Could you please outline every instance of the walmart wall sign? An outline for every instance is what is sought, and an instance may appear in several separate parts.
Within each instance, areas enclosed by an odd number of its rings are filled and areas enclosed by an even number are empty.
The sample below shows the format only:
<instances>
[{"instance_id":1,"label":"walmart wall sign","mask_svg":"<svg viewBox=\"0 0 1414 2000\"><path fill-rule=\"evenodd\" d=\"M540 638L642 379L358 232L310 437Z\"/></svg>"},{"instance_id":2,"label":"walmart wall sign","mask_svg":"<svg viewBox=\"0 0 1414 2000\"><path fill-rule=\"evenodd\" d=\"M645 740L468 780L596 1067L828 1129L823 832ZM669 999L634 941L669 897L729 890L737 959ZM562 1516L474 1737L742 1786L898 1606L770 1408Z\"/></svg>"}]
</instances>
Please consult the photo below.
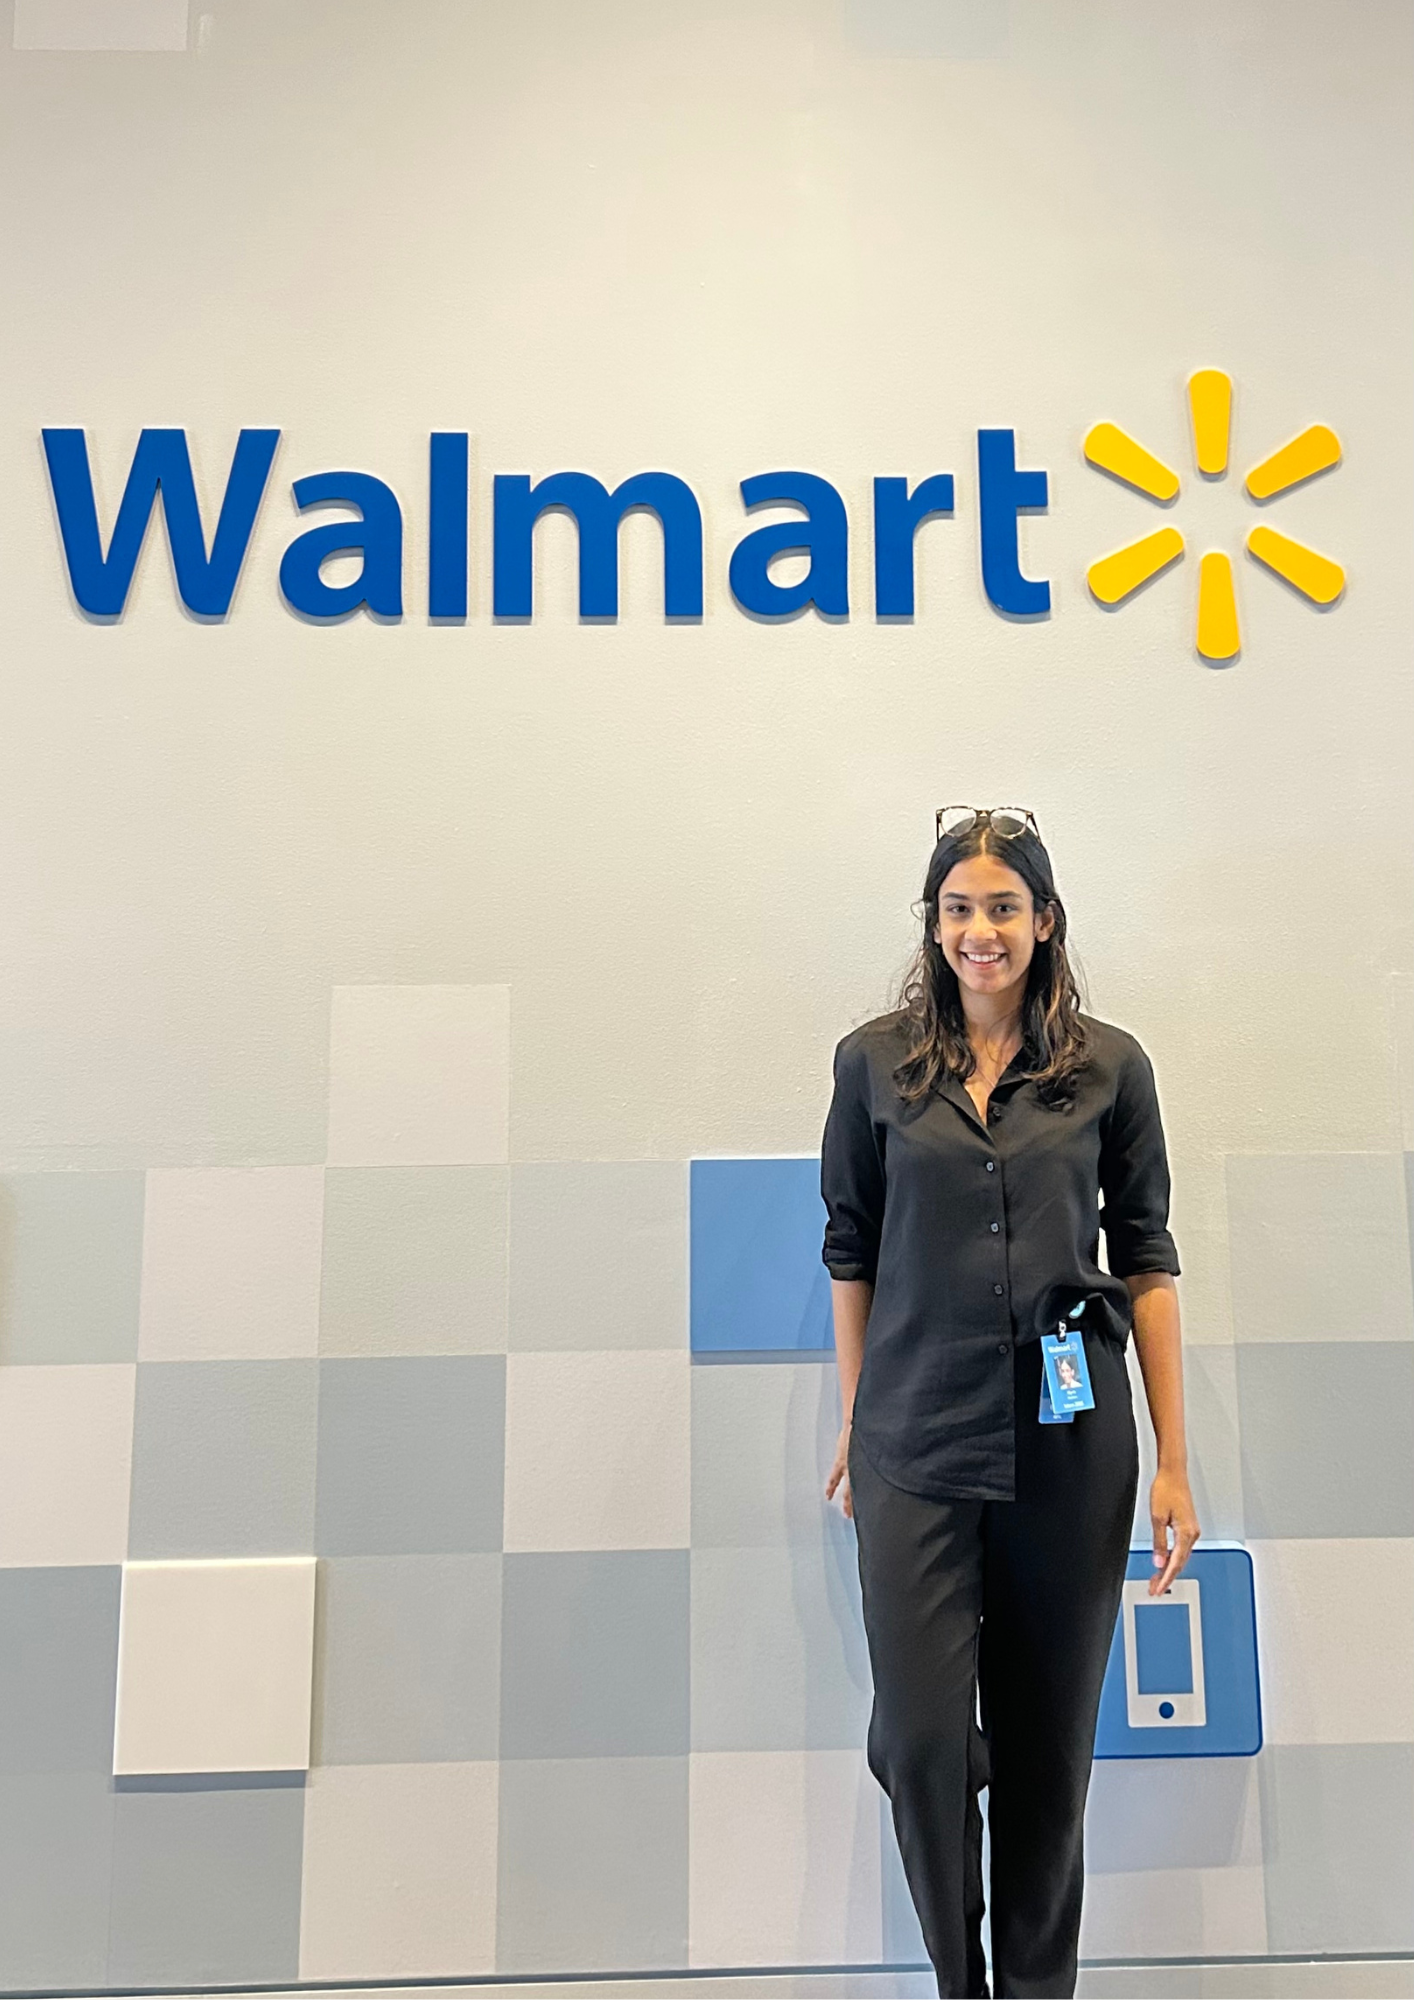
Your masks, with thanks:
<instances>
[{"instance_id":1,"label":"walmart wall sign","mask_svg":"<svg viewBox=\"0 0 1414 2000\"><path fill-rule=\"evenodd\" d=\"M121 618L153 513L160 499L180 601L196 619L228 617L282 434L277 429L241 429L211 536L199 508L187 432L170 427L142 430L105 551L86 436L77 428L45 428L42 437L69 585L83 616L108 623ZM525 474L496 474L493 483L492 616L522 623L533 616L535 523L552 510L573 518L578 534L580 619L613 621L619 610L619 529L627 514L654 516L662 534L664 618L691 622L704 614L702 509L690 485L674 472L641 471L612 489L583 471L559 471L535 481ZM369 473L346 470L297 477L291 491L300 512L338 508L339 518L302 530L286 548L279 567L279 591L294 614L326 624L366 611L377 619L400 619L404 611L404 513L393 487ZM790 509L789 518L746 530L734 547L727 576L732 600L751 618L782 621L812 609L827 620L849 618L848 513L839 489L817 473L780 469L740 481L743 512ZM1015 430L987 427L976 432L976 491L983 591L992 610L1011 619L1041 619L1052 609L1050 580L1022 573L1019 516L1049 507L1048 473L1018 466ZM872 481L873 613L877 619L911 619L915 608L915 538L925 522L956 514L954 474L938 471L913 484L898 475ZM466 431L436 431L429 437L427 615L433 621L464 621L469 601L469 440ZM1087 432L1082 451L1090 466L1163 506L1178 496L1180 476L1115 424L1102 422ZM1086 576L1095 603L1112 609L1186 552L1180 529L1169 525L1092 562ZM1263 523L1246 536L1247 551L1316 606L1334 604L1347 582L1341 566ZM1260 505L1340 463L1341 445L1329 427L1313 424L1246 474L1245 493ZM1230 556L1211 550L1201 557L1196 650L1214 665L1233 660L1241 646ZM1203 369L1187 385L1196 461L1205 478L1227 476L1233 385L1220 370ZM327 582L323 566L341 555L360 559L359 573L348 582ZM788 584L773 577L772 564L787 554L806 558L806 574Z\"/></svg>"},{"instance_id":2,"label":"walmart wall sign","mask_svg":"<svg viewBox=\"0 0 1414 2000\"><path fill-rule=\"evenodd\" d=\"M69 581L77 605L88 618L113 621L122 614L152 513L160 495L180 600L199 619L227 617L280 440L278 429L242 429L210 543L200 516L186 431L143 429L105 554L84 431L55 427L42 434ZM533 534L538 518L554 509L573 517L579 534L579 616L611 620L618 616L618 530L626 514L646 511L660 523L664 553L664 616L695 620L703 613L703 530L699 502L685 479L665 471L641 471L612 490L587 472L560 471L534 482L524 474L497 474L493 484L493 614L497 619L528 620L534 604ZM404 605L403 509L391 486L366 472L338 471L297 478L291 492L300 511L335 506L358 514L303 531L287 547L278 570L282 598L307 619L339 620L364 609L381 618L401 618ZM743 479L740 489L744 510L791 507L795 518L750 530L736 545L729 568L730 593L741 610L758 618L785 619L812 607L827 619L849 617L847 511L838 489L817 474L786 469ZM994 609L1011 616L1038 616L1050 609L1050 583L1022 576L1018 549L1017 514L1047 506L1047 474L1017 469L1014 431L991 429L978 432L977 459L984 590ZM427 606L432 619L464 619L468 602L468 433L435 431L429 439ZM908 617L914 612L914 538L923 521L955 512L954 478L939 472L911 487L904 477L874 481L875 615ZM361 557L361 574L338 587L323 581L322 566L337 554ZM770 566L779 556L798 552L808 557L808 573L792 585L773 581Z\"/></svg>"}]
</instances>

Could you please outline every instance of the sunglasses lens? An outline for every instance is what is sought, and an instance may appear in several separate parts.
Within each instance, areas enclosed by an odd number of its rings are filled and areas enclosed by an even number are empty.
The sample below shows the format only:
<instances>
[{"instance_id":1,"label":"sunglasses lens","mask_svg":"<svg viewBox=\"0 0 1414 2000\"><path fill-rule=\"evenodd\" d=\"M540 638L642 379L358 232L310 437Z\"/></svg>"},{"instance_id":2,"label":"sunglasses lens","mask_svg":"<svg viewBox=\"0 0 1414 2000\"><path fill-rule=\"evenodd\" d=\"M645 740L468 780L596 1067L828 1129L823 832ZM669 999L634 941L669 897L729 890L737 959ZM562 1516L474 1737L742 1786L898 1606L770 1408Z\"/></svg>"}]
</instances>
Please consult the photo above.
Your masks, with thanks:
<instances>
[{"instance_id":1,"label":"sunglasses lens","mask_svg":"<svg viewBox=\"0 0 1414 2000\"><path fill-rule=\"evenodd\" d=\"M1027 819L1025 809L1017 808L997 808L990 815L992 828L1004 838L1017 837L1027 830Z\"/></svg>"},{"instance_id":2,"label":"sunglasses lens","mask_svg":"<svg viewBox=\"0 0 1414 2000\"><path fill-rule=\"evenodd\" d=\"M975 810L964 805L940 809L937 816L937 825L939 838L965 831L971 828L977 817Z\"/></svg>"}]
</instances>

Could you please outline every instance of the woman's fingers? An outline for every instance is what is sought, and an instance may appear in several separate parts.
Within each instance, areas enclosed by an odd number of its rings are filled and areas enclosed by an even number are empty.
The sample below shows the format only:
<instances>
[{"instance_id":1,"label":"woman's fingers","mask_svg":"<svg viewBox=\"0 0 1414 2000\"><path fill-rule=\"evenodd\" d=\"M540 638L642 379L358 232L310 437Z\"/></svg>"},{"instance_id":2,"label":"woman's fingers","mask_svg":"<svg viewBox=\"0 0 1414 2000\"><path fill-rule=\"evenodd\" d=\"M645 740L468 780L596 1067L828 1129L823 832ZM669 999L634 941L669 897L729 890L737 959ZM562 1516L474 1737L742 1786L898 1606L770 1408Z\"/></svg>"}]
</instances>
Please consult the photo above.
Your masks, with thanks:
<instances>
[{"instance_id":1,"label":"woman's fingers","mask_svg":"<svg viewBox=\"0 0 1414 2000\"><path fill-rule=\"evenodd\" d=\"M1153 1565L1156 1571L1162 1569L1169 1559L1168 1529L1170 1514L1165 1513L1151 1513L1151 1523L1153 1538Z\"/></svg>"},{"instance_id":2,"label":"woman's fingers","mask_svg":"<svg viewBox=\"0 0 1414 2000\"><path fill-rule=\"evenodd\" d=\"M1178 1573L1184 1559L1181 1544L1176 1541L1173 1548L1167 1552L1163 1568L1151 1580L1149 1588L1149 1596L1158 1596L1168 1589Z\"/></svg>"},{"instance_id":3,"label":"woman's fingers","mask_svg":"<svg viewBox=\"0 0 1414 2000\"><path fill-rule=\"evenodd\" d=\"M1196 1519L1174 1515L1161 1523L1155 1522L1155 1559L1163 1556L1163 1567L1150 1581L1149 1596L1157 1596L1167 1590L1186 1565L1200 1533ZM1167 1548L1167 1531L1171 1524L1173 1528L1173 1547Z\"/></svg>"}]
</instances>

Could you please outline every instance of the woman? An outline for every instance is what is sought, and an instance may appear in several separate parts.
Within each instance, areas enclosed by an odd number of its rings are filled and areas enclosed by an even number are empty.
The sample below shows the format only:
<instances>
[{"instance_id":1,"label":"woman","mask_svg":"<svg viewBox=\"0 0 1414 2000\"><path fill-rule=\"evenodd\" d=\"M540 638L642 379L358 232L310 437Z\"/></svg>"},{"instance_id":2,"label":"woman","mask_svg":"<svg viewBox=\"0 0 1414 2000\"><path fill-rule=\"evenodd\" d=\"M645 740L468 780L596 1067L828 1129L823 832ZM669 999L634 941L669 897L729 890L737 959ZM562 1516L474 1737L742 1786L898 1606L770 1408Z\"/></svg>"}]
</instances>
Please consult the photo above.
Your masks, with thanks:
<instances>
[{"instance_id":1,"label":"woman","mask_svg":"<svg viewBox=\"0 0 1414 2000\"><path fill-rule=\"evenodd\" d=\"M875 1698L868 1739L869 1765L889 1796L906 1875L942 1995L986 1995L979 1790L988 1787L992 1953L997 1996L1073 1994L1083 1882L1083 1820L1100 1692L1120 1598L1139 1470L1124 1345L1133 1328L1159 1455L1151 1496L1156 1595L1181 1571L1199 1532L1186 1472L1175 1246L1167 1228L1169 1176L1152 1070L1140 1045L1124 1031L1083 1014L1065 946L1066 918L1033 816L1021 809L944 808L924 888L924 933L899 1007L840 1042L821 1165L844 1427L826 1489L854 1519ZM1084 1347L1094 1404L1066 1418L1043 1395L1042 1340L1062 1324ZM1106 1233L1108 1275L1097 1262L1099 1229Z\"/></svg>"}]
</instances>

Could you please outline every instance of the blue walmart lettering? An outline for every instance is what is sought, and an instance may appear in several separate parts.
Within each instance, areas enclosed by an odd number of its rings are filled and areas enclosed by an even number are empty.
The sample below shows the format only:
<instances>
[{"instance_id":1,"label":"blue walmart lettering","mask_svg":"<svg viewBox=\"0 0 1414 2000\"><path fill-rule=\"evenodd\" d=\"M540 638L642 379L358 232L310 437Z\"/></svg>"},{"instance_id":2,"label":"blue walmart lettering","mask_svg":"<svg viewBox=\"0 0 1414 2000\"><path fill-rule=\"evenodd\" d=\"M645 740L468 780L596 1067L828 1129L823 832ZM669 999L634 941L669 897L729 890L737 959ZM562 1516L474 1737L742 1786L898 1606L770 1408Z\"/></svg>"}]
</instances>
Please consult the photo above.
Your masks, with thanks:
<instances>
[{"instance_id":1,"label":"blue walmart lettering","mask_svg":"<svg viewBox=\"0 0 1414 2000\"><path fill-rule=\"evenodd\" d=\"M195 618L210 620L228 617L263 502L281 433L276 429L241 429L208 548L186 431L145 427L139 437L105 552L86 435L78 428L45 428L42 437L68 579L76 606L90 620L113 622L124 612L156 502L160 499L180 602ZM631 512L655 516L663 545L663 617L700 621L704 604L703 522L698 498L684 479L666 471L640 471L611 490L586 471L559 471L534 482L527 474L496 474L493 484L491 611L496 620L527 621L534 615L534 528L547 511L569 515L578 533L580 619L613 621L619 616L620 526ZM347 470L298 476L290 489L297 510L339 507L340 518L302 530L284 549L278 584L287 607L304 619L331 624L364 612L378 620L400 620L404 610L404 515L393 487L368 472ZM849 514L839 489L817 473L781 469L742 479L743 510L791 509L789 518L748 529L732 550L727 577L731 598L751 618L773 622L813 613L836 622L850 617ZM1017 469L1015 431L985 428L977 433L977 500L983 588L989 604L1003 616L1032 619L1050 612L1050 582L1022 574L1018 518L1048 507L1047 472ZM434 622L465 622L470 598L468 433L438 430L428 440L426 615ZM939 471L911 486L906 477L884 475L873 480L874 616L910 620L915 616L915 542L925 521L956 516L955 476ZM357 555L360 571L350 582L328 583L323 570L333 557ZM773 569L788 554L807 558L805 575L783 583Z\"/></svg>"}]
</instances>

